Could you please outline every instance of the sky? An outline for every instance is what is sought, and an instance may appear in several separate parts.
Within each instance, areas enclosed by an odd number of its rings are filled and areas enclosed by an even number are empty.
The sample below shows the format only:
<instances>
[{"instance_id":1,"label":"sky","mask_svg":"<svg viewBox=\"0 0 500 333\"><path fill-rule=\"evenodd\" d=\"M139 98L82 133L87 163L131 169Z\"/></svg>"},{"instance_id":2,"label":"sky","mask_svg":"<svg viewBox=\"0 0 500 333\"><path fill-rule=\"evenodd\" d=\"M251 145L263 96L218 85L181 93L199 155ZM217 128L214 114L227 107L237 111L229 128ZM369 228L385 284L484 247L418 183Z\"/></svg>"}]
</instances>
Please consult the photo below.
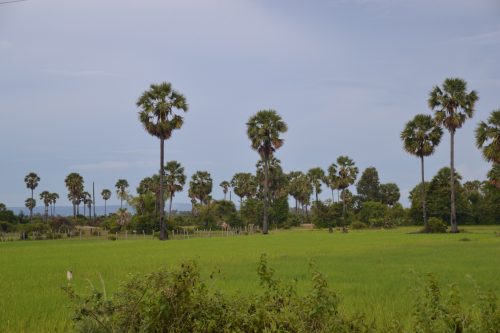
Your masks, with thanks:
<instances>
[{"instance_id":1,"label":"sky","mask_svg":"<svg viewBox=\"0 0 500 333\"><path fill-rule=\"evenodd\" d=\"M259 155L250 148L245 125L249 117L262 109L276 109L288 125L284 146L276 152L285 171L306 170L318 166L326 169L340 155L349 155L361 171L370 166L378 168L381 183L396 182L401 190L403 204L408 205L408 193L420 180L419 160L403 151L399 135L405 123L418 113L432 114L426 103L430 90L449 77L461 77L480 95L475 114L456 135L456 168L465 180L484 179L489 167L474 144L474 129L491 111L500 107L500 2L496 0L125 0L30 0L0 4L0 202L18 208L30 194L23 181L26 174L34 170L42 179L34 195L44 190L60 193L60 205L69 205L63 180L70 172L80 172L89 191L94 181L97 194L104 188L113 189L117 178L128 179L133 194L140 180L157 172L159 163L159 140L146 133L138 119L137 98L153 83L169 81L190 103L184 125L165 144L166 161L177 160L184 166L189 177L197 170L208 170L214 180L213 198L220 199L223 195L218 184L239 172L253 172ZM435 154L426 160L426 174L429 179L442 167L449 165L449 136L447 132ZM173 201L188 203L187 187ZM329 199L329 191L324 191L319 197ZM120 203L114 194L109 204Z\"/></svg>"}]
</instances>

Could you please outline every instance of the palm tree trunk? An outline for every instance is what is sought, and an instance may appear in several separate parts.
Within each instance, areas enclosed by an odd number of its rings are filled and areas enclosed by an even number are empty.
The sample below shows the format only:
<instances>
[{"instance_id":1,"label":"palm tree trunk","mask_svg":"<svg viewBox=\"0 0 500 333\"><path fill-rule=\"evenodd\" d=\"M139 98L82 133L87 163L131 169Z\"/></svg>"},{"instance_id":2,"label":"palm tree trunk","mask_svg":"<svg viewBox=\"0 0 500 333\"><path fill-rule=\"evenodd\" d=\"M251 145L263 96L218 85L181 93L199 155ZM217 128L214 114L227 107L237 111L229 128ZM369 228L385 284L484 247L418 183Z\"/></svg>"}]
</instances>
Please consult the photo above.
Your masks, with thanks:
<instances>
[{"instance_id":1,"label":"palm tree trunk","mask_svg":"<svg viewBox=\"0 0 500 333\"><path fill-rule=\"evenodd\" d=\"M268 156L265 156L264 163L265 173L264 194L264 208L263 227L263 234L268 234L268 183Z\"/></svg>"},{"instance_id":2,"label":"palm tree trunk","mask_svg":"<svg viewBox=\"0 0 500 333\"><path fill-rule=\"evenodd\" d=\"M318 193L316 188L315 192L316 200L316 204L319 200L318 199Z\"/></svg>"},{"instance_id":3,"label":"palm tree trunk","mask_svg":"<svg viewBox=\"0 0 500 333\"><path fill-rule=\"evenodd\" d=\"M160 140L160 154L159 187L160 185L159 192L159 199L160 221L160 240L164 240L168 237L166 237L164 215L164 195L163 190L164 160L164 140L162 137Z\"/></svg>"},{"instance_id":4,"label":"palm tree trunk","mask_svg":"<svg viewBox=\"0 0 500 333\"><path fill-rule=\"evenodd\" d=\"M120 197L120 209L124 208L122 207L123 201L122 197L121 199Z\"/></svg>"},{"instance_id":5,"label":"palm tree trunk","mask_svg":"<svg viewBox=\"0 0 500 333\"><path fill-rule=\"evenodd\" d=\"M451 231L453 233L457 233L459 232L457 224L456 216L455 197L455 186L454 179L455 177L454 172L455 174L454 165L454 137L455 131L451 131L450 134L451 135L450 142L450 173L451 171L450 178L451 200L451 213L450 217Z\"/></svg>"},{"instance_id":6,"label":"palm tree trunk","mask_svg":"<svg viewBox=\"0 0 500 333\"><path fill-rule=\"evenodd\" d=\"M171 193L170 196L169 211L169 221L171 218L172 202L173 198L173 193Z\"/></svg>"},{"instance_id":7,"label":"palm tree trunk","mask_svg":"<svg viewBox=\"0 0 500 333\"><path fill-rule=\"evenodd\" d=\"M107 200L103 200L105 201L105 209L104 216L107 216Z\"/></svg>"},{"instance_id":8,"label":"palm tree trunk","mask_svg":"<svg viewBox=\"0 0 500 333\"><path fill-rule=\"evenodd\" d=\"M342 202L343 206L342 215L342 229L345 234L347 232L346 225L346 213L347 209L345 200L345 196L343 194ZM344 191L343 189L342 193ZM340 197L339 198L340 200Z\"/></svg>"},{"instance_id":9,"label":"palm tree trunk","mask_svg":"<svg viewBox=\"0 0 500 333\"><path fill-rule=\"evenodd\" d=\"M296 197L295 200L295 213L298 214L298 201Z\"/></svg>"},{"instance_id":10,"label":"palm tree trunk","mask_svg":"<svg viewBox=\"0 0 500 333\"><path fill-rule=\"evenodd\" d=\"M422 204L423 214L424 228L424 232L429 232L429 229L427 220L426 201L426 191L425 187L424 168L424 159L423 154L421 157L420 155L421 161L421 177L422 197Z\"/></svg>"},{"instance_id":11,"label":"palm tree trunk","mask_svg":"<svg viewBox=\"0 0 500 333\"><path fill-rule=\"evenodd\" d=\"M334 190L335 189L331 188L332 200L332 204L334 201Z\"/></svg>"},{"instance_id":12,"label":"palm tree trunk","mask_svg":"<svg viewBox=\"0 0 500 333\"><path fill-rule=\"evenodd\" d=\"M32 222L33 212L33 207L28 208L30 209L30 222ZM31 198L33 201L33 189L31 189Z\"/></svg>"}]
</instances>

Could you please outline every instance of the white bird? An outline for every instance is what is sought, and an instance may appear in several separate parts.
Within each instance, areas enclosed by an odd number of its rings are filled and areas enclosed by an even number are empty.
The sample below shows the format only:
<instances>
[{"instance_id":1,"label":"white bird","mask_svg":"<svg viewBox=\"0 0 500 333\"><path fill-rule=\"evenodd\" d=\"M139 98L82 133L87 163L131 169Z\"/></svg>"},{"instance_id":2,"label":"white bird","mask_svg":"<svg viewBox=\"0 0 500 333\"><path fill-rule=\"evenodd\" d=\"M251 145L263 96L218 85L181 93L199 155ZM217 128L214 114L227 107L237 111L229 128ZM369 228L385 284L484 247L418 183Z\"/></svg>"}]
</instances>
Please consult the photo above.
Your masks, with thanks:
<instances>
[{"instance_id":1,"label":"white bird","mask_svg":"<svg viewBox=\"0 0 500 333\"><path fill-rule=\"evenodd\" d=\"M67 280L70 281L72 280L73 276L73 275L72 271L67 271Z\"/></svg>"}]
</instances>

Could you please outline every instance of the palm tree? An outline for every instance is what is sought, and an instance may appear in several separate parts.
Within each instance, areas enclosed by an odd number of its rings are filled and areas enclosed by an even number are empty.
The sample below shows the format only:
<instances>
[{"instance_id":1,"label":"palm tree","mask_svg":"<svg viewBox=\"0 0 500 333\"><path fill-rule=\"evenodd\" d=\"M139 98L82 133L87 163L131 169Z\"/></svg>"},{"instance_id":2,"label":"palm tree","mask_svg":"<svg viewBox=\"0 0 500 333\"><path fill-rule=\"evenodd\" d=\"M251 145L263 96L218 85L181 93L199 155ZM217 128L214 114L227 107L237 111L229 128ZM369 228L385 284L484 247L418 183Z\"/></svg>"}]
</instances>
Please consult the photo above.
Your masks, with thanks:
<instances>
[{"instance_id":1,"label":"palm tree","mask_svg":"<svg viewBox=\"0 0 500 333\"><path fill-rule=\"evenodd\" d=\"M297 177L295 181L296 185L295 184L298 197L298 201L299 201L303 209L305 208L306 215L307 219L309 219L308 210L308 206L310 203L310 199L313 192L313 187L307 175L303 174L302 174Z\"/></svg>"},{"instance_id":2,"label":"palm tree","mask_svg":"<svg viewBox=\"0 0 500 333\"><path fill-rule=\"evenodd\" d=\"M222 188L224 195L224 200L226 200L226 198L227 192L228 192L231 185L228 181L223 181L218 185Z\"/></svg>"},{"instance_id":3,"label":"palm tree","mask_svg":"<svg viewBox=\"0 0 500 333\"><path fill-rule=\"evenodd\" d=\"M86 216L86 208L88 205L88 201L91 200L91 196L89 192L86 191L81 193L80 202L84 203L83 204L84 210L83 216Z\"/></svg>"},{"instance_id":4,"label":"palm tree","mask_svg":"<svg viewBox=\"0 0 500 333\"><path fill-rule=\"evenodd\" d=\"M160 142L159 199L160 209L160 239L164 240L166 236L165 230L164 213L163 185L164 159L164 141L170 138L174 130L180 129L183 124L183 116L174 113L174 110L184 111L188 111L188 105L184 96L173 89L170 83L164 82L160 84L152 84L149 90L145 91L137 101L137 106L141 108L139 114L139 118L145 129L148 133L159 138Z\"/></svg>"},{"instance_id":5,"label":"palm tree","mask_svg":"<svg viewBox=\"0 0 500 333\"><path fill-rule=\"evenodd\" d=\"M258 113L251 117L247 123L247 134L251 142L251 147L258 152L264 164L265 177L264 188L264 199L263 234L268 234L268 216L269 194L269 186L268 182L269 178L269 159L273 156L274 152L282 146L284 142L284 140L280 138L280 134L287 132L287 125L277 113L275 110L261 110Z\"/></svg>"},{"instance_id":6,"label":"palm tree","mask_svg":"<svg viewBox=\"0 0 500 333\"><path fill-rule=\"evenodd\" d=\"M338 184L337 165L333 162L328 168L328 173L325 177L325 179L326 183L331 190L332 198L332 202L334 202L334 190L338 190Z\"/></svg>"},{"instance_id":7,"label":"palm tree","mask_svg":"<svg viewBox=\"0 0 500 333\"><path fill-rule=\"evenodd\" d=\"M0 212L4 212L8 209L7 208L5 204L0 202Z\"/></svg>"},{"instance_id":8,"label":"palm tree","mask_svg":"<svg viewBox=\"0 0 500 333\"><path fill-rule=\"evenodd\" d=\"M406 124L404 130L401 132L400 137L403 142L404 150L409 153L420 158L421 164L421 178L422 202L424 226L424 231L427 232L429 231L427 220L426 203L426 195L424 171L424 157L429 156L433 154L442 137L443 132L430 115L419 114Z\"/></svg>"},{"instance_id":9,"label":"palm tree","mask_svg":"<svg viewBox=\"0 0 500 333\"><path fill-rule=\"evenodd\" d=\"M72 202L73 208L73 213L75 219L77 215L77 205L79 206L81 198L81 194L84 188L84 181L82 176L77 173L70 173L65 180L65 184L68 190L68 199Z\"/></svg>"},{"instance_id":10,"label":"palm tree","mask_svg":"<svg viewBox=\"0 0 500 333\"><path fill-rule=\"evenodd\" d=\"M339 156L337 160L338 172L338 188L341 192L342 201L343 205L343 211L342 215L343 223L342 222L343 231L346 232L345 223L346 213L347 207L346 202L350 192L344 193L348 188L351 185L355 183L359 170L355 165L354 161L347 156Z\"/></svg>"},{"instance_id":11,"label":"palm tree","mask_svg":"<svg viewBox=\"0 0 500 333\"><path fill-rule=\"evenodd\" d=\"M120 209L123 209L123 200L127 200L128 196L127 188L129 187L128 181L124 179L119 179L116 183L115 185L118 198L120 198Z\"/></svg>"},{"instance_id":12,"label":"palm tree","mask_svg":"<svg viewBox=\"0 0 500 333\"><path fill-rule=\"evenodd\" d=\"M322 192L321 188L321 184L325 179L325 174L323 170L319 167L317 167L309 170L307 174L315 193L316 201L317 202L319 201L318 196L318 194Z\"/></svg>"},{"instance_id":13,"label":"palm tree","mask_svg":"<svg viewBox=\"0 0 500 333\"><path fill-rule=\"evenodd\" d=\"M300 193L299 178L305 175L300 171L292 171L287 175L288 179L288 193L294 198L295 202L295 212L297 215L298 211L298 204Z\"/></svg>"},{"instance_id":14,"label":"palm tree","mask_svg":"<svg viewBox=\"0 0 500 333\"><path fill-rule=\"evenodd\" d=\"M491 112L487 122L481 122L476 129L475 133L476 139L476 144L479 149L482 149L483 156L488 162L492 162L493 166L492 170L489 174L494 177L489 177L492 183L498 187L500 184L500 178L496 177L494 170L498 170L500 163L500 109Z\"/></svg>"},{"instance_id":15,"label":"palm tree","mask_svg":"<svg viewBox=\"0 0 500 333\"><path fill-rule=\"evenodd\" d=\"M52 206L52 211L51 215L54 216L55 214L55 205L59 197L58 193L52 192L54 193L50 193L50 202Z\"/></svg>"},{"instance_id":16,"label":"palm tree","mask_svg":"<svg viewBox=\"0 0 500 333\"><path fill-rule=\"evenodd\" d=\"M165 167L165 186L170 198L169 209L169 218L171 217L171 213L172 205L173 198L176 192L182 191L186 180L186 177L184 173L184 169L179 162L175 161L168 161Z\"/></svg>"},{"instance_id":17,"label":"palm tree","mask_svg":"<svg viewBox=\"0 0 500 333\"><path fill-rule=\"evenodd\" d=\"M36 200L33 198L27 198L25 201L25 207L27 207L30 211L30 218L31 220L32 216L31 214L33 210L36 206Z\"/></svg>"},{"instance_id":18,"label":"palm tree","mask_svg":"<svg viewBox=\"0 0 500 333\"><path fill-rule=\"evenodd\" d=\"M200 204L209 204L210 200L210 192L211 194L213 184L211 176L208 172L204 171L198 171L194 174L193 174L189 185L190 197L200 200Z\"/></svg>"},{"instance_id":19,"label":"palm tree","mask_svg":"<svg viewBox=\"0 0 500 333\"><path fill-rule=\"evenodd\" d=\"M233 189L235 194L240 197L240 209L242 204L244 196L248 198L254 196L257 191L257 186L256 177L250 173L236 173L231 180L231 185Z\"/></svg>"},{"instance_id":20,"label":"palm tree","mask_svg":"<svg viewBox=\"0 0 500 333\"><path fill-rule=\"evenodd\" d=\"M92 217L91 213L92 213L91 209L92 207L93 201L90 195L86 197L84 201L84 205L86 205L88 209L89 215L89 219L93 218Z\"/></svg>"},{"instance_id":21,"label":"palm tree","mask_svg":"<svg viewBox=\"0 0 500 333\"><path fill-rule=\"evenodd\" d=\"M111 197L112 193L109 189L103 189L101 193L101 195L103 199L105 202L105 210L104 215L107 216L107 199L108 201Z\"/></svg>"},{"instance_id":22,"label":"palm tree","mask_svg":"<svg viewBox=\"0 0 500 333\"><path fill-rule=\"evenodd\" d=\"M25 176L24 181L26 183L26 187L31 190L31 199L35 200L34 199L34 195L33 194L34 190L38 185L40 178L36 173L32 172L29 173L29 174ZM30 210L30 221L32 221L33 211L34 205Z\"/></svg>"},{"instance_id":23,"label":"palm tree","mask_svg":"<svg viewBox=\"0 0 500 333\"><path fill-rule=\"evenodd\" d=\"M450 220L452 233L459 233L456 217L455 198L455 185L454 176L455 172L454 163L454 138L456 130L462 127L467 118L471 118L474 113L474 106L478 99L478 95L475 91L467 92L467 84L464 80L457 78L449 78L444 81L442 88L436 85L431 92L428 101L429 106L435 113L435 119L438 124L443 126L450 132L450 163L451 175L450 179L451 195L451 211Z\"/></svg>"},{"instance_id":24,"label":"palm tree","mask_svg":"<svg viewBox=\"0 0 500 333\"><path fill-rule=\"evenodd\" d=\"M44 191L40 193L40 200L42 200L43 201L45 206L44 213L44 217L47 222L48 218L48 212L49 206L51 202L51 193L47 191Z\"/></svg>"}]
</instances>

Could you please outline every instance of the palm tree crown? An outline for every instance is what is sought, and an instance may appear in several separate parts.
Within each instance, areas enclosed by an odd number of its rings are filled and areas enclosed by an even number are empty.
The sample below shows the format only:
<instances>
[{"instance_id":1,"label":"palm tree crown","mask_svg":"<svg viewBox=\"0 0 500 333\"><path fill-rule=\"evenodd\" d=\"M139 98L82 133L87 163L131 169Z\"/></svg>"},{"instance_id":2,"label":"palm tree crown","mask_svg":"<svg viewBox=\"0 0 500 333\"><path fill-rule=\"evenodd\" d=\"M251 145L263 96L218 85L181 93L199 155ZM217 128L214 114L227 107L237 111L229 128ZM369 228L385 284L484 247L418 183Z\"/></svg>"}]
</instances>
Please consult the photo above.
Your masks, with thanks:
<instances>
[{"instance_id":1,"label":"palm tree crown","mask_svg":"<svg viewBox=\"0 0 500 333\"><path fill-rule=\"evenodd\" d=\"M24 181L26 183L26 187L32 191L37 187L40 180L40 178L36 173L32 172L29 173L29 174L25 176Z\"/></svg>"},{"instance_id":2,"label":"palm tree crown","mask_svg":"<svg viewBox=\"0 0 500 333\"><path fill-rule=\"evenodd\" d=\"M500 165L500 109L499 109L492 112L488 118L487 122L482 121L477 127L475 132L476 140L476 144L479 149L482 149L483 156L487 161L495 163Z\"/></svg>"},{"instance_id":3,"label":"palm tree crown","mask_svg":"<svg viewBox=\"0 0 500 333\"><path fill-rule=\"evenodd\" d=\"M467 118L471 118L474 113L474 107L478 97L477 93L474 90L467 94L467 84L463 79L457 78L449 78L444 81L443 87L435 86L431 92L428 102L430 108L435 111L435 119L438 124L443 126L451 132L453 132L457 129L462 127Z\"/></svg>"},{"instance_id":4,"label":"palm tree crown","mask_svg":"<svg viewBox=\"0 0 500 333\"><path fill-rule=\"evenodd\" d=\"M139 98L136 104L140 108L139 117L141 122L148 133L161 139L168 140L171 136L173 130L181 128L183 124L183 117L173 112L174 109L181 110L185 112L188 111L188 105L184 96L173 89L170 83L166 82L158 84L151 84L150 89L144 92Z\"/></svg>"},{"instance_id":5,"label":"palm tree crown","mask_svg":"<svg viewBox=\"0 0 500 333\"><path fill-rule=\"evenodd\" d=\"M419 157L429 156L433 154L438 144L440 143L443 132L430 115L418 114L410 121L406 125L400 136L403 142L404 150L413 155Z\"/></svg>"}]
</instances>

